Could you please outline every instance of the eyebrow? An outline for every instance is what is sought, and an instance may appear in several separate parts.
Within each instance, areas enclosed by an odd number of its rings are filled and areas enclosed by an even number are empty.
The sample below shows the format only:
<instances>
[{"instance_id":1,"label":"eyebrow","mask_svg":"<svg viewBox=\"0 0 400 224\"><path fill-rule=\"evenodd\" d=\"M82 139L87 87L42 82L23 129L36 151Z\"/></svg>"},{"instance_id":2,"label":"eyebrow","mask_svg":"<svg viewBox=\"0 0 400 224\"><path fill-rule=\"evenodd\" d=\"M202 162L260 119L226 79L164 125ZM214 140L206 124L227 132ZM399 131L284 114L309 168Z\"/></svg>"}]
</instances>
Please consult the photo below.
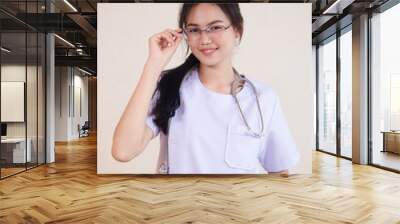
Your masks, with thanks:
<instances>
[{"instance_id":1,"label":"eyebrow","mask_svg":"<svg viewBox=\"0 0 400 224\"><path fill-rule=\"evenodd\" d=\"M216 23L223 22L222 20L217 20L213 21L207 24L207 26L211 25ZM199 26L199 25L194 23L190 23L185 26Z\"/></svg>"}]
</instances>

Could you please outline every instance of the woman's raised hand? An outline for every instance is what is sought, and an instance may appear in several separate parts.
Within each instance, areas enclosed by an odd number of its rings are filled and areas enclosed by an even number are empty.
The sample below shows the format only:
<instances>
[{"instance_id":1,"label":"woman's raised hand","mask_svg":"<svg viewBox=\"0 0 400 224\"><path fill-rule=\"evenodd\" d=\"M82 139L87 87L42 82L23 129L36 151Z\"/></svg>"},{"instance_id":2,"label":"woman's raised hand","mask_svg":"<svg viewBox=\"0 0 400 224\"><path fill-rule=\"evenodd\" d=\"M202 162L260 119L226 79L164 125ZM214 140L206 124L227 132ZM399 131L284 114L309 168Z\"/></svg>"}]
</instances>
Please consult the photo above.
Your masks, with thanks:
<instances>
[{"instance_id":1,"label":"woman's raised hand","mask_svg":"<svg viewBox=\"0 0 400 224\"><path fill-rule=\"evenodd\" d=\"M156 64L164 68L168 63L172 57L179 45L183 37L183 33L181 27L177 29L167 29L159 33L157 33L150 37L149 42L149 52L148 61L152 61L150 62Z\"/></svg>"}]
</instances>

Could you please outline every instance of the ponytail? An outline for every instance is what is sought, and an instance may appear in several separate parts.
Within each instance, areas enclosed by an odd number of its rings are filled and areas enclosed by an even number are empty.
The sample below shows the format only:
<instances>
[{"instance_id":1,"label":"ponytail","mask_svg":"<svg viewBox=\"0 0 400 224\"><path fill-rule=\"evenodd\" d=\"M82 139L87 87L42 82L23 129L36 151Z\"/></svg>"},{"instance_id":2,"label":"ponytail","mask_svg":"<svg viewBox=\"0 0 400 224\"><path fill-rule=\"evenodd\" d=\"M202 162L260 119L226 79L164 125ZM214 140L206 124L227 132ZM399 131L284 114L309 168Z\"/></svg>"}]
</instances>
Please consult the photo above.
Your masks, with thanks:
<instances>
[{"instance_id":1,"label":"ponytail","mask_svg":"<svg viewBox=\"0 0 400 224\"><path fill-rule=\"evenodd\" d=\"M175 115L175 111L179 108L180 104L180 94L179 92L181 84L187 73L194 67L199 66L199 60L192 54L190 54L182 65L172 69L164 71L160 80L157 85L155 93L158 92L157 99L151 113L154 117L153 121L156 125L164 134L168 135L168 124L169 119ZM152 96L155 97L156 93Z\"/></svg>"}]
</instances>

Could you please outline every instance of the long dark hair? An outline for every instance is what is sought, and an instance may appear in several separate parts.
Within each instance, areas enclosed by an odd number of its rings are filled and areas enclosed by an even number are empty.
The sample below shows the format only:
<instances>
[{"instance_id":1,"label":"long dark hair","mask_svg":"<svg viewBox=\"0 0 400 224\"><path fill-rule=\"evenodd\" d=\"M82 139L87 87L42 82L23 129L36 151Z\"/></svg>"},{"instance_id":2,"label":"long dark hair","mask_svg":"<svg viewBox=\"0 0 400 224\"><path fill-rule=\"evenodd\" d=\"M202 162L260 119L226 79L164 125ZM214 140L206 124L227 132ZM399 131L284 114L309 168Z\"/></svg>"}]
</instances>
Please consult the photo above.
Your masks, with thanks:
<instances>
[{"instance_id":1,"label":"long dark hair","mask_svg":"<svg viewBox=\"0 0 400 224\"><path fill-rule=\"evenodd\" d=\"M180 96L179 89L184 78L188 71L195 67L199 67L199 60L191 53L181 65L175 68L163 71L161 75L161 78L157 85L155 93L158 92L158 94L154 94L153 97L157 96L155 104L151 112L154 117L154 122L164 134L168 134L168 120L175 115L175 111L180 105ZM243 33L243 20L238 3L215 3L229 19L232 25L240 34L240 40ZM186 22L188 16L191 10L197 3L184 3L181 8L179 16L179 27L183 28ZM187 54L189 49L187 47Z\"/></svg>"}]
</instances>

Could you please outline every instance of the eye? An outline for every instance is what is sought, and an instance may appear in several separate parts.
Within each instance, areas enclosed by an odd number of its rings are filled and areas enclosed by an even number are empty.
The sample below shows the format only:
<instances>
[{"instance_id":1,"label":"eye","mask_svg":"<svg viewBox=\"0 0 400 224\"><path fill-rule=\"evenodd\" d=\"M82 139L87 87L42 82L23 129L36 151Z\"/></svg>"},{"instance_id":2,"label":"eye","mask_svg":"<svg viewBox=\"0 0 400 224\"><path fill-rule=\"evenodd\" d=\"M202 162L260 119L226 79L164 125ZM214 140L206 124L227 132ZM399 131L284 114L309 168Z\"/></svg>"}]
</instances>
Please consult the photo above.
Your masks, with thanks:
<instances>
[{"instance_id":1,"label":"eye","mask_svg":"<svg viewBox=\"0 0 400 224\"><path fill-rule=\"evenodd\" d=\"M212 32L216 32L220 31L224 29L224 26L222 25L214 25L212 26L208 29Z\"/></svg>"},{"instance_id":2,"label":"eye","mask_svg":"<svg viewBox=\"0 0 400 224\"><path fill-rule=\"evenodd\" d=\"M187 28L186 31L189 33L198 33L200 29L195 27L189 27L191 28Z\"/></svg>"}]
</instances>

